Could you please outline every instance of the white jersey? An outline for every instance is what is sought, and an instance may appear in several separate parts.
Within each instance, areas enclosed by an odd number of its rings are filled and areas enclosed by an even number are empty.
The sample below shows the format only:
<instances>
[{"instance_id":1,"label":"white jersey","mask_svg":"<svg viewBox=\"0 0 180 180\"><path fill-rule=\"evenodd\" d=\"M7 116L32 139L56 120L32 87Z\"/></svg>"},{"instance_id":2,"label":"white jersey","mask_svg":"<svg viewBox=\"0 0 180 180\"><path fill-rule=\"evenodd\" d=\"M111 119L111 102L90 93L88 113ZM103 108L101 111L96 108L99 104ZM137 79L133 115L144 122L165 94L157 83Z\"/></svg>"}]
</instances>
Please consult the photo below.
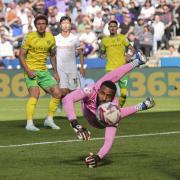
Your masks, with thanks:
<instances>
[{"instance_id":1,"label":"white jersey","mask_svg":"<svg viewBox=\"0 0 180 180\"><path fill-rule=\"evenodd\" d=\"M76 57L76 49L80 44L78 37L71 33L70 34L68 37L64 37L60 34L58 34L55 38L57 50L57 66L58 70L62 71L66 73L72 73L77 72Z\"/></svg>"}]
</instances>

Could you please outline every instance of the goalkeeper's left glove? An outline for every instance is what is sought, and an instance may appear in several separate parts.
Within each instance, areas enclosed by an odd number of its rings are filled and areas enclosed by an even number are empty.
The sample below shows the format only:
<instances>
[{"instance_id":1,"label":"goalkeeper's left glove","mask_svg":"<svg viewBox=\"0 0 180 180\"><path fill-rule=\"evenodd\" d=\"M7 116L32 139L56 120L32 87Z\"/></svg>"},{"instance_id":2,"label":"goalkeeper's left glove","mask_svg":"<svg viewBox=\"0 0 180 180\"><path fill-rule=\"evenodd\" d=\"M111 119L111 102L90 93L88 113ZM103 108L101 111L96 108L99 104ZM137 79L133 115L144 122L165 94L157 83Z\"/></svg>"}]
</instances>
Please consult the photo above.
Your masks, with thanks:
<instances>
[{"instance_id":1,"label":"goalkeeper's left glove","mask_svg":"<svg viewBox=\"0 0 180 180\"><path fill-rule=\"evenodd\" d=\"M85 140L89 140L90 138L91 133L85 128L81 125L79 124L77 120L73 120L71 123L71 125L73 129L77 135L78 139Z\"/></svg>"},{"instance_id":2,"label":"goalkeeper's left glove","mask_svg":"<svg viewBox=\"0 0 180 180\"><path fill-rule=\"evenodd\" d=\"M93 168L97 167L97 166L101 159L100 158L98 155L94 155L94 154L90 152L88 156L85 158L85 162L86 164L89 168Z\"/></svg>"}]
</instances>

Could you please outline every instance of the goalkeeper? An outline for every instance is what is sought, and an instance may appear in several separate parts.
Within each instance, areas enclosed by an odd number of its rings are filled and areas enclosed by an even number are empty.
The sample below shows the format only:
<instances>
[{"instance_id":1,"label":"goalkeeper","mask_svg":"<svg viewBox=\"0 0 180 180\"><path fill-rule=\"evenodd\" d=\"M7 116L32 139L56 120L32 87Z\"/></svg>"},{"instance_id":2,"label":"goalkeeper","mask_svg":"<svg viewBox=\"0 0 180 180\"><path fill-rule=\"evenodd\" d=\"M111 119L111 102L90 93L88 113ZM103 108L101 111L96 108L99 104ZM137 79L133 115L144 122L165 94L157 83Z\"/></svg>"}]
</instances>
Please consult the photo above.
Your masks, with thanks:
<instances>
[{"instance_id":1,"label":"goalkeeper","mask_svg":"<svg viewBox=\"0 0 180 180\"><path fill-rule=\"evenodd\" d=\"M111 148L116 134L117 128L117 124L112 125L108 125L99 120L96 116L96 112L99 105L108 102L112 102L118 106L118 100L115 96L116 92L116 87L115 83L125 75L136 67L137 67L145 63L145 59L140 52L136 52L135 55L136 56L131 62L116 69L108 73L99 80L94 84L87 87L83 89L78 89L72 92L66 96L63 100L64 109L70 122L72 127L77 135L78 138L84 140L90 140L90 132L85 128L79 124L76 116L74 107L74 103L78 101L82 101L83 107L83 112L84 116L93 127L98 128L105 128L105 133L104 144L96 154L91 153L86 157L85 162L88 167L96 167L101 160L107 155ZM148 109L153 107L155 104L152 98L148 98L143 102L137 105L124 108L120 108L121 116L120 118L122 119L139 111Z\"/></svg>"}]
</instances>

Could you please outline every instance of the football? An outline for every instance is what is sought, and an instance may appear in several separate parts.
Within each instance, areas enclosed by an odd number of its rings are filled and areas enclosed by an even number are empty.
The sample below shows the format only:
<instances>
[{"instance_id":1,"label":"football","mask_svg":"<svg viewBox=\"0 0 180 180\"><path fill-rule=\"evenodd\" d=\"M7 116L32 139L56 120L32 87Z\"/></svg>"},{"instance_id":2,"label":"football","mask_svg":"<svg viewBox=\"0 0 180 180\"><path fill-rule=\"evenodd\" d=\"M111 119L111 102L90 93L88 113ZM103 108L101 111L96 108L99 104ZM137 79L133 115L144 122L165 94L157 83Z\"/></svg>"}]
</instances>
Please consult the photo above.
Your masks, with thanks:
<instances>
[{"instance_id":1,"label":"football","mask_svg":"<svg viewBox=\"0 0 180 180\"><path fill-rule=\"evenodd\" d=\"M97 118L99 122L104 124L106 125L110 125L117 126L119 122L121 119L121 117L120 108L116 105L111 102L107 102L109 103L104 103L99 106L97 110Z\"/></svg>"}]
</instances>

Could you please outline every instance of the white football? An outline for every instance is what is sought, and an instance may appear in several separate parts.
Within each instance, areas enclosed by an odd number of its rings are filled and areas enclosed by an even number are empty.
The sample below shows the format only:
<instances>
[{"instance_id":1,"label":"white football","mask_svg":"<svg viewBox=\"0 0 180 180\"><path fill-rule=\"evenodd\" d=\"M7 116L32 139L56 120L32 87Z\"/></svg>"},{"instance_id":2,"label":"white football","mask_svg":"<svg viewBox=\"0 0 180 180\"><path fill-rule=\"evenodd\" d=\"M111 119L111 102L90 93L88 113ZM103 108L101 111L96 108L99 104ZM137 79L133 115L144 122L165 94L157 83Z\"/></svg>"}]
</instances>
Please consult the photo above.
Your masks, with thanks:
<instances>
[{"instance_id":1,"label":"white football","mask_svg":"<svg viewBox=\"0 0 180 180\"><path fill-rule=\"evenodd\" d=\"M106 125L110 125L117 126L121 118L120 108L116 105L111 102L107 102L109 103L104 103L98 107L97 112L97 117L101 124L102 123Z\"/></svg>"}]
</instances>

